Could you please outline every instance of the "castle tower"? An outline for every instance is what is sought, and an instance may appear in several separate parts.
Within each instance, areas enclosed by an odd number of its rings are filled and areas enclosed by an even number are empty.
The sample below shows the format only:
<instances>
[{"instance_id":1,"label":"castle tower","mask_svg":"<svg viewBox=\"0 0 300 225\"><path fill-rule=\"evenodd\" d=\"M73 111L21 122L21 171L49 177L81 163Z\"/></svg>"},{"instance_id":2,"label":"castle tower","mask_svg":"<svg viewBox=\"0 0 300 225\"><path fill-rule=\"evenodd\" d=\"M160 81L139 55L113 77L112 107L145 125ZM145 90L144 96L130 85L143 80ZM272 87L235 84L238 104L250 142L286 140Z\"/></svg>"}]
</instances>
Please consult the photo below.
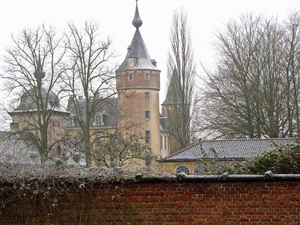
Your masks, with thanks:
<instances>
[{"instance_id":1,"label":"castle tower","mask_svg":"<svg viewBox=\"0 0 300 225\"><path fill-rule=\"evenodd\" d=\"M155 60L151 60L142 37L139 29L142 25L142 21L139 14L138 5L136 0L136 6L135 15L132 23L136 30L130 45L125 59L121 65L116 71L117 81L118 100L119 120L120 118L119 127L121 129L127 129L129 133L134 133L141 135L145 138L145 144L149 146L154 154L160 158L160 138L159 115L159 101L160 79L160 70L157 69Z\"/></svg>"},{"instance_id":2,"label":"castle tower","mask_svg":"<svg viewBox=\"0 0 300 225\"><path fill-rule=\"evenodd\" d=\"M190 119L189 114L189 105L183 103L184 101L182 98L181 89L182 91L180 78L176 69L174 68L170 81L168 88L167 93L165 100L162 104L162 117L164 128L170 132L170 140L169 144L170 148L170 154L174 153L182 149L182 144L186 140L190 140L186 137L190 137L189 129L184 129L185 124L189 123Z\"/></svg>"}]
</instances>

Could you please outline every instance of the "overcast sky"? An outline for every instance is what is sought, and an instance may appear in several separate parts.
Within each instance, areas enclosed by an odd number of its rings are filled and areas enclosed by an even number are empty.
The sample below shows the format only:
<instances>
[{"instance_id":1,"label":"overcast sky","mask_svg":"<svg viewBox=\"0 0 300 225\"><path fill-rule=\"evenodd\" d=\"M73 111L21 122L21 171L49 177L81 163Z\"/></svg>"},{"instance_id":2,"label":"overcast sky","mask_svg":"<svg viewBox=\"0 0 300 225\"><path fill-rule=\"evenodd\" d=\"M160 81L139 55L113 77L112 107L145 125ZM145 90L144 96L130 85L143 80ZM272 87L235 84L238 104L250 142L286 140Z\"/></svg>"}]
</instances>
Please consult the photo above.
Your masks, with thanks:
<instances>
[{"instance_id":1,"label":"overcast sky","mask_svg":"<svg viewBox=\"0 0 300 225\"><path fill-rule=\"evenodd\" d=\"M300 5L299 0L250 0L211 0L207 1L197 0L139 0L139 7L140 15L143 21L143 25L140 29L149 53L152 58L156 59L158 66L162 71L161 75L162 79L161 88L161 100L164 98L166 87L165 83L167 54L169 45L169 33L173 11L181 7L187 9L192 31L192 37L196 62L202 62L208 66L213 65L214 53L211 44L214 32L219 29L230 19L237 19L241 13L252 12L265 15L277 15L280 20L286 17L289 11L295 9L300 10ZM55 26L59 30L65 29L67 22L73 21L78 25L82 25L87 20L92 20L98 23L101 31L112 38L114 43L113 45L119 56L117 60L120 64L126 55L127 47L130 43L135 30L131 23L134 15L135 7L135 0L54 0L50 1L40 0L2 0L0 12L0 27L1 31L0 42L0 55L3 55L5 47L11 45L11 33L17 33L25 28L34 28L42 24L51 25Z\"/></svg>"}]
</instances>

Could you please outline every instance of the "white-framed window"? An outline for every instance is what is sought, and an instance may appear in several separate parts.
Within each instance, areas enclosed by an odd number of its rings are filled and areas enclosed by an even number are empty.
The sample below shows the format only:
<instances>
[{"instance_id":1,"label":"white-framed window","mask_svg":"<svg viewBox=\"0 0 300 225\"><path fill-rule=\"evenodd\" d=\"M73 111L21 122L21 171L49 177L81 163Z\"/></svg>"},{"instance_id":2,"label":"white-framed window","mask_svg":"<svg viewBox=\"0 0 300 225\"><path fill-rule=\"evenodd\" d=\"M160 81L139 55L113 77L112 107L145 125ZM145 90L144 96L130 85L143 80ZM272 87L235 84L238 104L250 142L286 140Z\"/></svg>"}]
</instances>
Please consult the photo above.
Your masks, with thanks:
<instances>
[{"instance_id":1,"label":"white-framed window","mask_svg":"<svg viewBox=\"0 0 300 225\"><path fill-rule=\"evenodd\" d=\"M75 126L74 117L72 116L68 116L67 119L67 125L65 126L70 127L74 127Z\"/></svg>"},{"instance_id":2,"label":"white-framed window","mask_svg":"<svg viewBox=\"0 0 300 225\"><path fill-rule=\"evenodd\" d=\"M130 80L133 80L133 74L130 73L128 76L129 81Z\"/></svg>"},{"instance_id":3,"label":"white-framed window","mask_svg":"<svg viewBox=\"0 0 300 225\"><path fill-rule=\"evenodd\" d=\"M145 111L145 119L148 120L150 119L150 111Z\"/></svg>"},{"instance_id":4,"label":"white-framed window","mask_svg":"<svg viewBox=\"0 0 300 225\"><path fill-rule=\"evenodd\" d=\"M94 121L93 125L96 126L103 126L104 125L103 120L103 115L101 114L96 114L94 117Z\"/></svg>"},{"instance_id":5,"label":"white-framed window","mask_svg":"<svg viewBox=\"0 0 300 225\"><path fill-rule=\"evenodd\" d=\"M190 171L188 167L184 165L181 165L177 166L174 172L175 175L178 175L180 173L184 173L188 175L190 174Z\"/></svg>"},{"instance_id":6,"label":"white-framed window","mask_svg":"<svg viewBox=\"0 0 300 225\"><path fill-rule=\"evenodd\" d=\"M150 131L146 131L145 133L146 133L145 139L145 143L146 145L150 145Z\"/></svg>"},{"instance_id":7,"label":"white-framed window","mask_svg":"<svg viewBox=\"0 0 300 225\"><path fill-rule=\"evenodd\" d=\"M149 92L145 92L145 101L149 101L150 99L150 93Z\"/></svg>"}]
</instances>

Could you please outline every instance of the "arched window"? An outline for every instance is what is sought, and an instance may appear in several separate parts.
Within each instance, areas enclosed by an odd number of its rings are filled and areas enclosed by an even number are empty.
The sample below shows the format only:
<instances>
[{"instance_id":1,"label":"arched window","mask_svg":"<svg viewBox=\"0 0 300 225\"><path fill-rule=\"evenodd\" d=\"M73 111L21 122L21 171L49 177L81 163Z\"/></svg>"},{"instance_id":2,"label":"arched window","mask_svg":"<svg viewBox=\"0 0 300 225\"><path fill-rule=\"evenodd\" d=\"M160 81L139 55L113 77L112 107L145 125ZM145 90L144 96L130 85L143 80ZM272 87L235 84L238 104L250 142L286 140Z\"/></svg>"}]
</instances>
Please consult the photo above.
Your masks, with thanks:
<instances>
[{"instance_id":1,"label":"arched window","mask_svg":"<svg viewBox=\"0 0 300 225\"><path fill-rule=\"evenodd\" d=\"M174 172L175 175L178 175L180 173L184 173L188 175L190 174L190 171L188 167L184 165L180 165L177 167L176 168Z\"/></svg>"},{"instance_id":2,"label":"arched window","mask_svg":"<svg viewBox=\"0 0 300 225\"><path fill-rule=\"evenodd\" d=\"M198 165L193 169L193 175L204 175L206 170L206 166L204 165L200 165L202 164Z\"/></svg>"}]
</instances>

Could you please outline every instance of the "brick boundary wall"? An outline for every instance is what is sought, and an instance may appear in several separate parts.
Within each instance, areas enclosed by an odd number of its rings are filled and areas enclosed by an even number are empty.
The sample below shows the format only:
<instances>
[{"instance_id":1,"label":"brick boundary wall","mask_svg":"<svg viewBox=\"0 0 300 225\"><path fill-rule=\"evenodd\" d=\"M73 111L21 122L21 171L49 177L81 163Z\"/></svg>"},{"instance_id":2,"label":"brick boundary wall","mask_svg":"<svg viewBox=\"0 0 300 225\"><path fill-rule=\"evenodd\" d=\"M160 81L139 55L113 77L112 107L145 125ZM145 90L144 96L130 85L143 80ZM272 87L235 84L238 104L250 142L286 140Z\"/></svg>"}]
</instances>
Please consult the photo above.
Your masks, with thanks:
<instances>
[{"instance_id":1,"label":"brick boundary wall","mask_svg":"<svg viewBox=\"0 0 300 225\"><path fill-rule=\"evenodd\" d=\"M84 184L68 185L61 180L50 188L48 192L32 193L33 189L25 188L22 196L12 197L5 187L10 185L3 182L0 187L0 224L156 224L245 224L300 224L300 175L277 175L267 174L263 176L235 176L226 174L222 176L185 177L181 176L173 179L153 178L144 179L137 177L133 180L108 184L95 183L91 185Z\"/></svg>"}]
</instances>

